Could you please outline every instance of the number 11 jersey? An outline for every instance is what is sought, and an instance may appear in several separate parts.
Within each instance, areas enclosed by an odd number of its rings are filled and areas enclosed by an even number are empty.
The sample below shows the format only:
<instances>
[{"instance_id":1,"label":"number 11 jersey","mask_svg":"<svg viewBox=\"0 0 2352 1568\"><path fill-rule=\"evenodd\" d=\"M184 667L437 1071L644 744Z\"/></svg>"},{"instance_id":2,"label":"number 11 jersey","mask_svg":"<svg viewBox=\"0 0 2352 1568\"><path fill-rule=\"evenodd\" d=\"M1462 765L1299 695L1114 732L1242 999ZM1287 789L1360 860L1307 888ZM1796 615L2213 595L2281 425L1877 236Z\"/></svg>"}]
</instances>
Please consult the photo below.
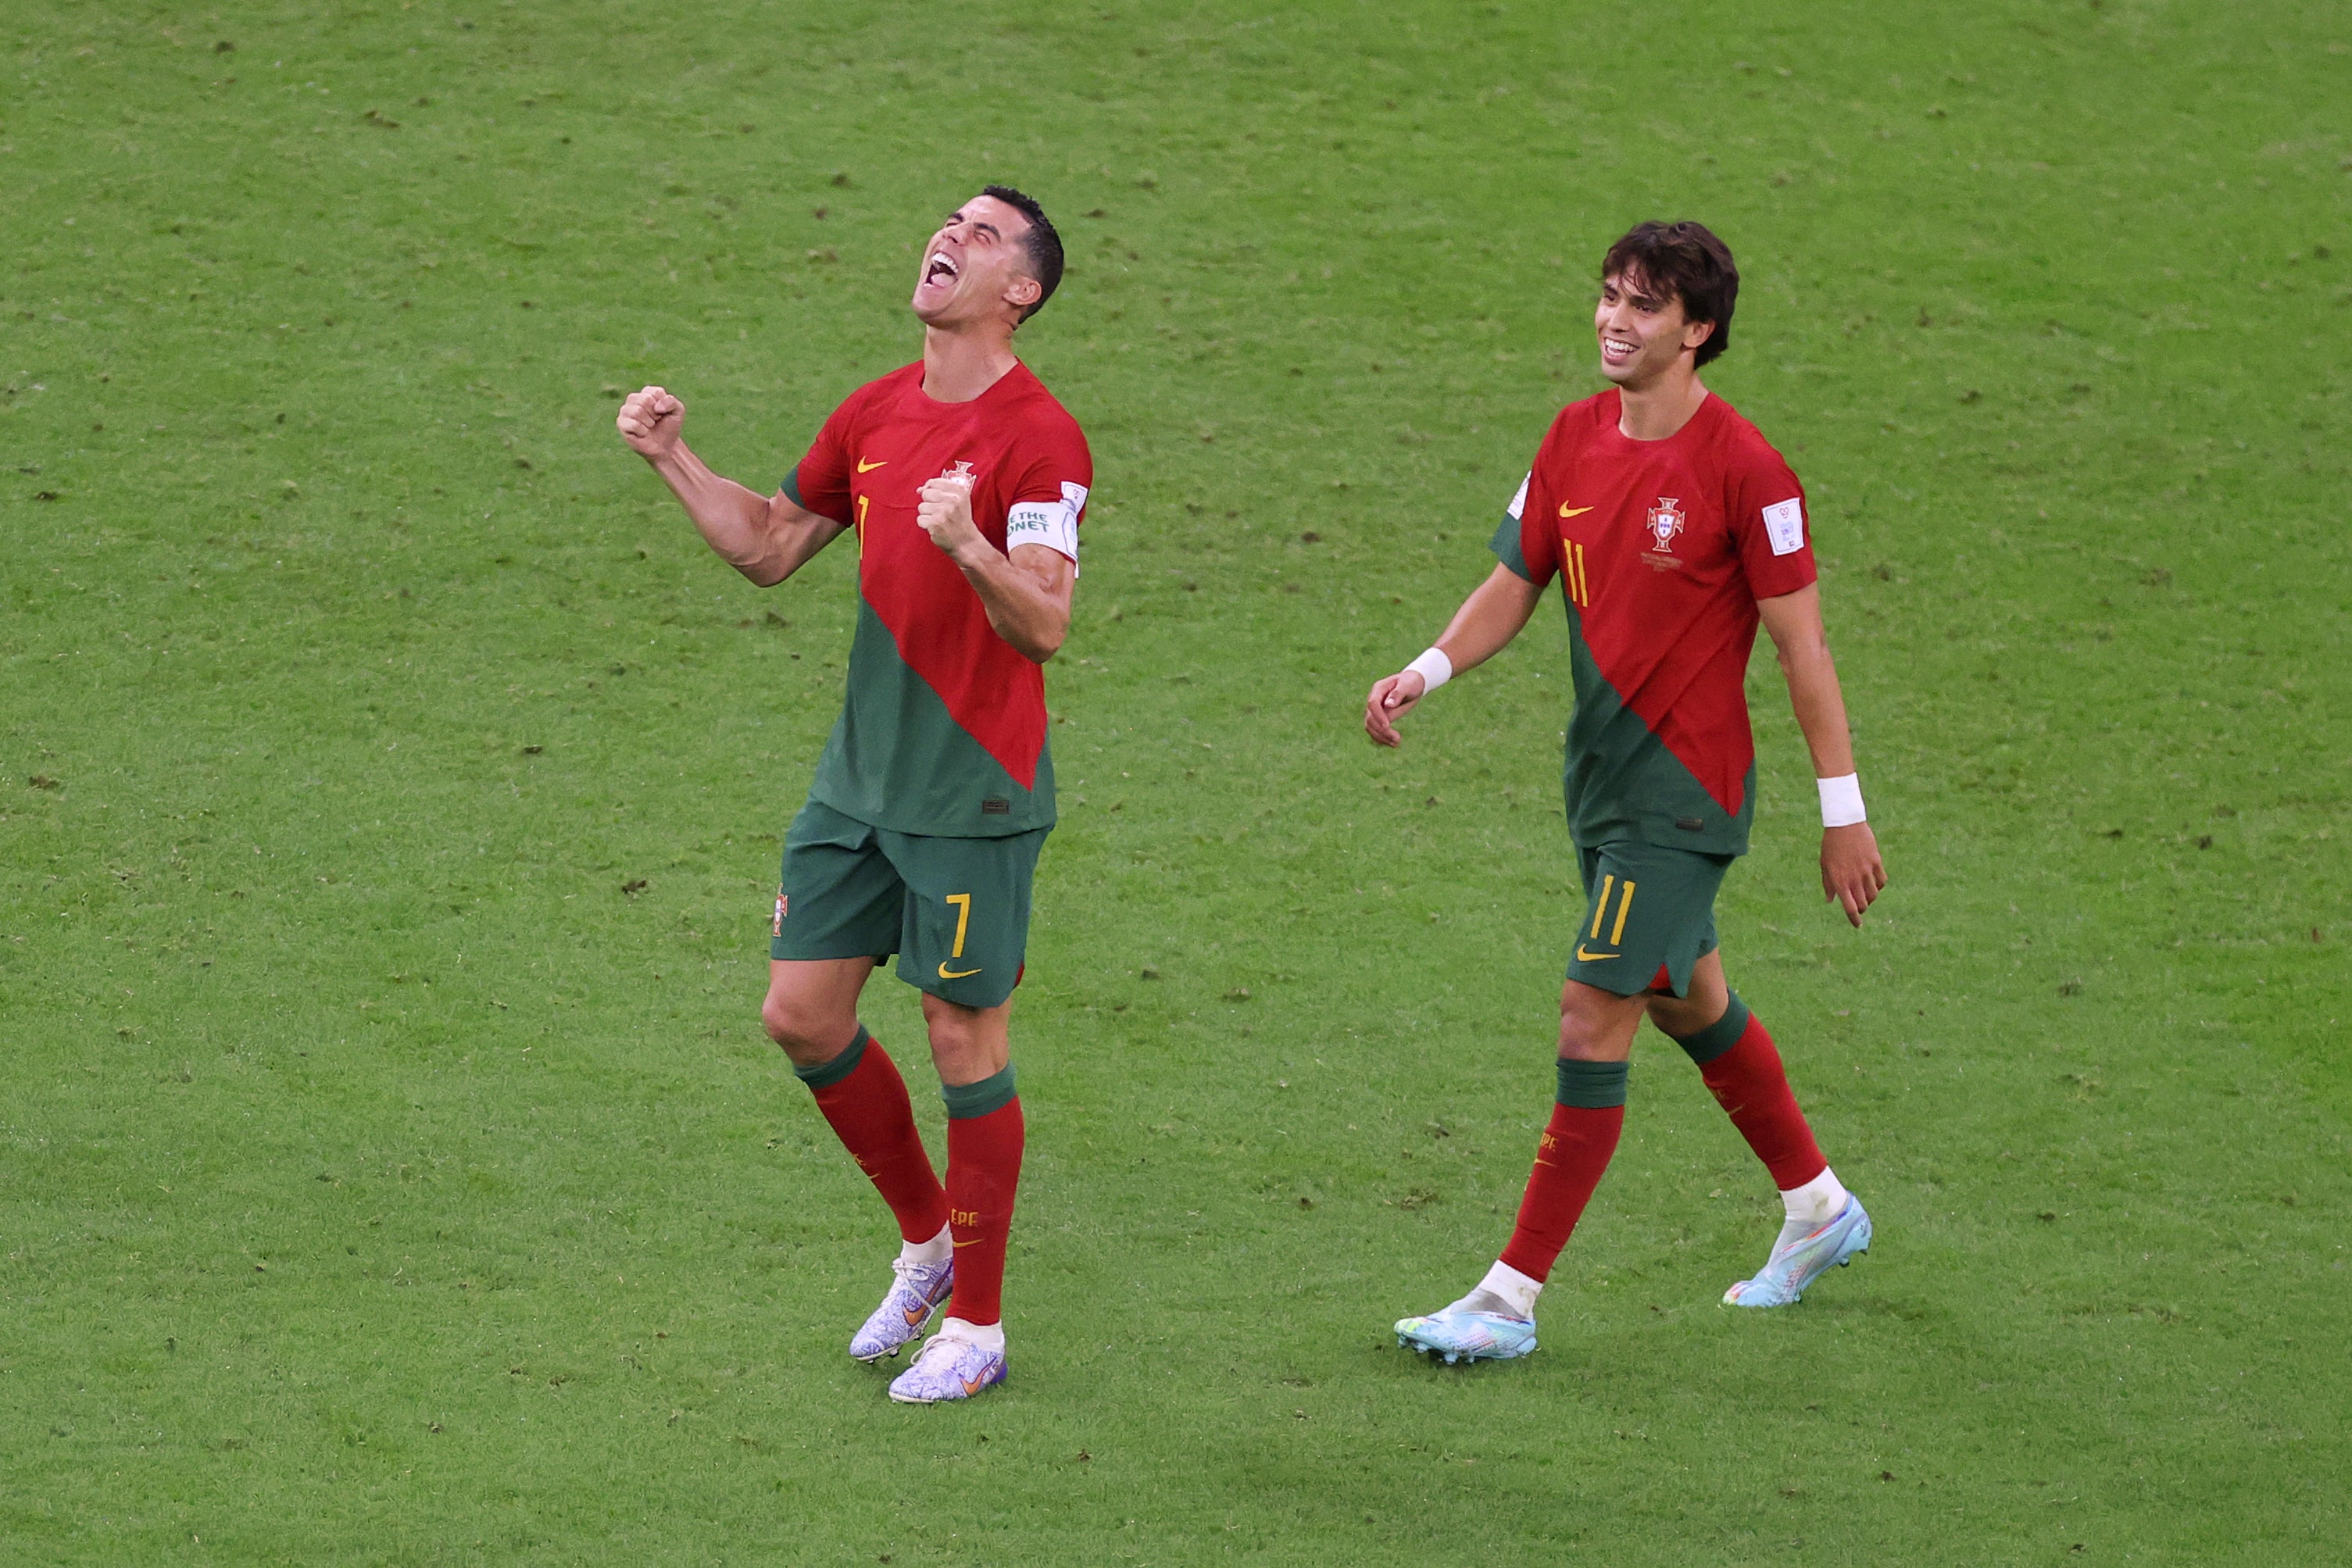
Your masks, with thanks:
<instances>
[{"instance_id":1,"label":"number 11 jersey","mask_svg":"<svg viewBox=\"0 0 2352 1568\"><path fill-rule=\"evenodd\" d=\"M1628 839L1717 854L1745 853L1754 810L1754 747L1743 682L1759 621L1757 601L1799 591L1817 580L1801 487L1783 459L1748 422L1711 393L1681 431L1663 441L1636 441L1622 433L1620 392L1612 389L1563 409L1551 426L1491 546L1507 567L1539 588L1559 580L1570 631L1575 701L1567 733L1564 789L1570 837L1581 848Z\"/></svg>"}]
</instances>

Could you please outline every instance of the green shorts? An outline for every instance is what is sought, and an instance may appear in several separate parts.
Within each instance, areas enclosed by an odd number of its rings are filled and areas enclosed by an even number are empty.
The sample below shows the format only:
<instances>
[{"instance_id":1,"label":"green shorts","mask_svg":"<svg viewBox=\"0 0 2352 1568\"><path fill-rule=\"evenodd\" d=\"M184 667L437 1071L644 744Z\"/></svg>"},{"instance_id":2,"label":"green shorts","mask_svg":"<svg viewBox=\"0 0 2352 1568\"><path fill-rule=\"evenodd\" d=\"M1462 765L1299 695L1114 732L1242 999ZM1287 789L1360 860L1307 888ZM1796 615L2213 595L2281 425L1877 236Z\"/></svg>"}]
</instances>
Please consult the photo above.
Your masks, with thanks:
<instances>
[{"instance_id":1,"label":"green shorts","mask_svg":"<svg viewBox=\"0 0 2352 1568\"><path fill-rule=\"evenodd\" d=\"M1617 841L1577 850L1587 904L1567 977L1622 996L1651 990L1685 996L1696 960L1717 946L1711 906L1734 857L1657 845L1640 841Z\"/></svg>"},{"instance_id":2,"label":"green shorts","mask_svg":"<svg viewBox=\"0 0 2352 1568\"><path fill-rule=\"evenodd\" d=\"M918 836L876 828L811 799L795 817L786 835L772 925L772 958L790 961L898 955L899 977L945 1000L974 1008L995 1007L1009 998L1023 972L1035 864L1049 827L995 838Z\"/></svg>"}]
</instances>

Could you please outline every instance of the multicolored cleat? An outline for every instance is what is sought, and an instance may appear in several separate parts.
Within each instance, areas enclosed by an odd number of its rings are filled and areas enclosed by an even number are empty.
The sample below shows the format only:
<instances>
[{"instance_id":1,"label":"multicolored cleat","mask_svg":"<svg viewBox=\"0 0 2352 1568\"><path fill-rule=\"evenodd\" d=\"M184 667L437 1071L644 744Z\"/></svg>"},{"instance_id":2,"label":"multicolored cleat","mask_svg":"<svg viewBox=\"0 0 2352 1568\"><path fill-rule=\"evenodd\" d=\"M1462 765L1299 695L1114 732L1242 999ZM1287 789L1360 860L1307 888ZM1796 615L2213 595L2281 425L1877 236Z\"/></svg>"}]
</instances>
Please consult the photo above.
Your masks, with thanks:
<instances>
[{"instance_id":1,"label":"multicolored cleat","mask_svg":"<svg viewBox=\"0 0 2352 1568\"><path fill-rule=\"evenodd\" d=\"M1725 1305L1752 1308L1778 1307L1797 1303L1807 1288L1832 1267L1847 1265L1854 1255L1867 1251L1873 1237L1872 1221L1857 1198L1849 1194L1846 1203L1835 1217L1805 1235L1775 1246L1765 1266L1755 1277L1732 1284L1722 1298Z\"/></svg>"},{"instance_id":2,"label":"multicolored cleat","mask_svg":"<svg viewBox=\"0 0 2352 1568\"><path fill-rule=\"evenodd\" d=\"M893 1261L894 1282L883 1301L850 1342L851 1357L870 1364L884 1357L895 1357L907 1343L921 1336L950 1294L953 1280L953 1257L933 1263L912 1262L902 1257Z\"/></svg>"},{"instance_id":3,"label":"multicolored cleat","mask_svg":"<svg viewBox=\"0 0 2352 1568\"><path fill-rule=\"evenodd\" d=\"M1511 1359L1524 1356L1538 1348L1534 1322L1495 1312L1467 1309L1457 1302L1432 1315L1403 1318L1393 1325L1399 1346L1441 1358L1447 1364L1487 1359Z\"/></svg>"},{"instance_id":4,"label":"multicolored cleat","mask_svg":"<svg viewBox=\"0 0 2352 1568\"><path fill-rule=\"evenodd\" d=\"M1006 1380L1006 1359L1002 1350L991 1350L943 1333L929 1340L909 1367L893 1381L887 1392L892 1401L912 1404L929 1404L969 1398Z\"/></svg>"}]
</instances>

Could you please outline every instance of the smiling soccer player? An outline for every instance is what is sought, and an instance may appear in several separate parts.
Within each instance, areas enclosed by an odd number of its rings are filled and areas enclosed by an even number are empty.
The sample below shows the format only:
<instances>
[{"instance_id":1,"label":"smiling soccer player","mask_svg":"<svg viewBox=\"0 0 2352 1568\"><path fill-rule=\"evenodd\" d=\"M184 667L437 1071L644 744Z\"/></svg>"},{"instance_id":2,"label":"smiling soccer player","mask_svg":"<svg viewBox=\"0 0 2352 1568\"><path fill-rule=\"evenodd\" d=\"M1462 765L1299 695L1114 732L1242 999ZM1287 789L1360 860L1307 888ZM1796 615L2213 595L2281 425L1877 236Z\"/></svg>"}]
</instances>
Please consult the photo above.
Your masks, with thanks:
<instances>
[{"instance_id":1,"label":"smiling soccer player","mask_svg":"<svg viewBox=\"0 0 2352 1568\"><path fill-rule=\"evenodd\" d=\"M1792 1303L1820 1274L1870 1245L1871 1219L1822 1158L1765 1028L1727 987L1711 909L1723 875L1748 846L1755 798L1754 748L1742 683L1759 620L1773 640L1820 783L1822 889L1858 927L1886 876L1864 812L1844 706L1823 630L1802 488L1762 434L1703 385L1698 371L1727 348L1738 280L1728 248L1702 225L1646 223L1629 231L1605 256L1594 324L1606 390L1558 415L1492 543L1501 563L1463 605L1435 646L1370 690L1364 725L1379 745L1401 744L1396 724L1438 685L1498 653L1526 624L1548 584L1559 580L1570 630L1575 699L1566 739L1566 810L1587 899L1561 998L1556 1100L1508 1245L1477 1289L1438 1312L1397 1322L1399 1343L1454 1360L1517 1357L1535 1349L1534 1305L1550 1270L1613 1155L1622 1124L1631 1044L1644 1015L1682 1046L1780 1189L1787 1218L1763 1269L1726 1291L1727 1304L1764 1308Z\"/></svg>"},{"instance_id":2,"label":"smiling soccer player","mask_svg":"<svg viewBox=\"0 0 2352 1568\"><path fill-rule=\"evenodd\" d=\"M991 186L951 215L928 243L910 307L924 327L923 359L862 387L838 407L777 494L765 497L710 471L679 439L684 404L657 385L629 396L616 421L623 437L666 479L710 547L757 585L779 584L843 532L856 534L860 601L844 706L785 841L762 1019L842 1141L891 1207L903 1239L892 1285L849 1347L858 1360L896 1356L946 1306L940 1331L888 1388L893 1400L923 1404L972 1396L1006 1376L1000 1292L1025 1130L1009 1054L1010 998L1023 969L1034 865L1055 813L1042 670L1068 633L1081 521L1093 476L1081 428L1013 352L1014 331L1053 295L1064 267L1060 239L1035 201L1008 187ZM897 1067L857 1019L856 1000L877 964L896 953L899 977L918 988L949 1114L946 1184L934 1174Z\"/></svg>"}]
</instances>

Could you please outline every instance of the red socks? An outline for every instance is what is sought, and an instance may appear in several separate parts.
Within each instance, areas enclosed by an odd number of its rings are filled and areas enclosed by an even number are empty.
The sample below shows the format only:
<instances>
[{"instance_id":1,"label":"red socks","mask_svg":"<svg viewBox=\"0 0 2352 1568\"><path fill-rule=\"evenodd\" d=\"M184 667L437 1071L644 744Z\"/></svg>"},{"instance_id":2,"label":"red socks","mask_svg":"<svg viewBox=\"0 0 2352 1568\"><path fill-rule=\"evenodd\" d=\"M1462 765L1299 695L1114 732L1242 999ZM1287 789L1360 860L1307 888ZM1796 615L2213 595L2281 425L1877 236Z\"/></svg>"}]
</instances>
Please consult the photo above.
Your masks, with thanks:
<instances>
[{"instance_id":1,"label":"red socks","mask_svg":"<svg viewBox=\"0 0 2352 1568\"><path fill-rule=\"evenodd\" d=\"M1002 1284L1024 1139L1024 1122L1009 1068L978 1084L947 1087L949 1166L947 1184L948 1217L955 1249L955 1275L946 1315L980 1327L1000 1322Z\"/></svg>"},{"instance_id":2,"label":"red socks","mask_svg":"<svg viewBox=\"0 0 2352 1568\"><path fill-rule=\"evenodd\" d=\"M1499 1261L1538 1281L1545 1281L1591 1198L1617 1146L1623 1124L1628 1064L1563 1060L1559 1061L1559 1102L1543 1134L1509 1242Z\"/></svg>"},{"instance_id":3,"label":"red socks","mask_svg":"<svg viewBox=\"0 0 2352 1568\"><path fill-rule=\"evenodd\" d=\"M1732 1008L1746 1017L1733 1045L1699 1063L1704 1082L1769 1172L1776 1186L1785 1192L1803 1186L1829 1168L1788 1083L1782 1061L1765 1027L1735 998Z\"/></svg>"},{"instance_id":4,"label":"red socks","mask_svg":"<svg viewBox=\"0 0 2352 1568\"><path fill-rule=\"evenodd\" d=\"M949 1220L948 1202L912 1118L908 1094L900 1074L883 1049L862 1027L850 1046L833 1061L813 1069L793 1069L812 1091L822 1113L891 1208L905 1241L919 1243L931 1239Z\"/></svg>"},{"instance_id":5,"label":"red socks","mask_svg":"<svg viewBox=\"0 0 2352 1568\"><path fill-rule=\"evenodd\" d=\"M946 1226L952 1234L956 1269L948 1315L980 1327L1000 1322L1002 1281L1024 1139L1024 1125L1011 1066L975 1084L947 1086L949 1174L943 1191L917 1130L904 1082L879 1043L861 1027L850 1048L820 1067L793 1070L808 1084L828 1123L889 1205L906 1242L929 1242Z\"/></svg>"}]
</instances>

